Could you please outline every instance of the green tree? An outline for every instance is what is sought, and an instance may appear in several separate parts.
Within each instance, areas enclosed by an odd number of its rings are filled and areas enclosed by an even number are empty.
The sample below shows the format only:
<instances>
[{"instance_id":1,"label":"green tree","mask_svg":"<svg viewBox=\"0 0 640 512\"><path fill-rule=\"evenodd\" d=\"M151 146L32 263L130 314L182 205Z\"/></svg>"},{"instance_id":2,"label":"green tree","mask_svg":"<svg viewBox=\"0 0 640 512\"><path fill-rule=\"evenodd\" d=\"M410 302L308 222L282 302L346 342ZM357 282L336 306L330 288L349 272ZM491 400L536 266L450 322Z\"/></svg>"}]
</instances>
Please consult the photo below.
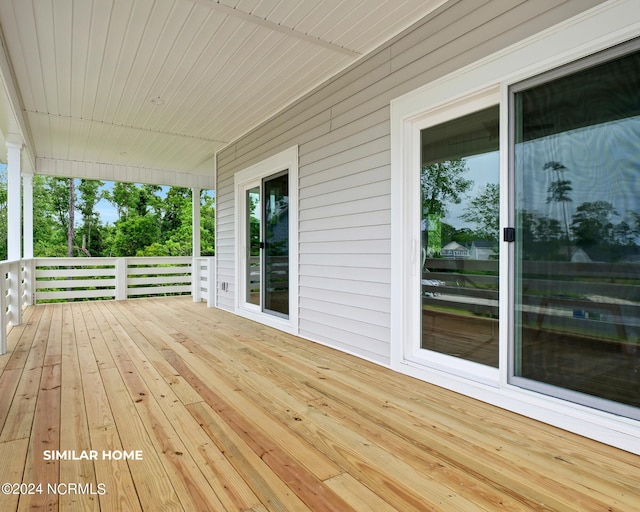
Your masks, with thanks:
<instances>
[{"instance_id":1,"label":"green tree","mask_svg":"<svg viewBox=\"0 0 640 512\"><path fill-rule=\"evenodd\" d=\"M43 185L43 196L33 198L35 203L37 198L41 202L35 207L42 208L46 211L46 215L50 215L58 227L55 231L54 237L48 245L48 249L53 252L52 256L73 256L74 225L73 225L75 206L74 208L75 190L72 184L73 180L69 178L45 177ZM66 246L64 253L60 253L60 246Z\"/></svg>"},{"instance_id":2,"label":"green tree","mask_svg":"<svg viewBox=\"0 0 640 512\"><path fill-rule=\"evenodd\" d=\"M105 194L105 198L115 206L119 220L127 219L131 212L137 211L139 196L139 192L138 188L135 184L119 182L115 182L111 192Z\"/></svg>"},{"instance_id":3,"label":"green tree","mask_svg":"<svg viewBox=\"0 0 640 512\"><path fill-rule=\"evenodd\" d=\"M162 209L163 200L158 195L161 190L161 187L157 185L144 184L138 187L136 211L138 215L145 215L150 214L159 215Z\"/></svg>"},{"instance_id":4,"label":"green tree","mask_svg":"<svg viewBox=\"0 0 640 512\"><path fill-rule=\"evenodd\" d=\"M211 256L215 254L215 197L205 191L201 191L201 215L200 219L201 237L201 254L204 256Z\"/></svg>"},{"instance_id":5,"label":"green tree","mask_svg":"<svg viewBox=\"0 0 640 512\"><path fill-rule=\"evenodd\" d=\"M191 212L192 194L190 189L179 187L170 187L162 204L161 227L163 233L167 238L171 237L172 233L184 226L187 217L186 213L188 210L188 221L189 229L191 229Z\"/></svg>"},{"instance_id":6,"label":"green tree","mask_svg":"<svg viewBox=\"0 0 640 512\"><path fill-rule=\"evenodd\" d=\"M547 204L553 202L561 204L562 208L562 215L565 226L566 244L567 255L569 260L571 259L571 241L567 209L567 203L572 201L569 194L572 190L571 181L563 178L567 167L556 161L550 161L543 166L543 170L548 170L556 174L556 179L552 181L547 190L548 196L546 200Z\"/></svg>"},{"instance_id":7,"label":"green tree","mask_svg":"<svg viewBox=\"0 0 640 512\"><path fill-rule=\"evenodd\" d=\"M476 197L471 200L461 216L462 219L476 225L474 232L478 239L487 241L498 242L499 234L499 185L497 184L487 184Z\"/></svg>"},{"instance_id":8,"label":"green tree","mask_svg":"<svg viewBox=\"0 0 640 512\"><path fill-rule=\"evenodd\" d=\"M596 201L594 202L585 202L576 208L576 212L572 218L571 228L577 245L581 247L588 248L599 245L612 245L614 242L614 226L611 219L613 215L618 215L611 203L604 201Z\"/></svg>"},{"instance_id":9,"label":"green tree","mask_svg":"<svg viewBox=\"0 0 640 512\"><path fill-rule=\"evenodd\" d=\"M473 181L465 179L463 175L468 171L466 163L463 159L454 159L423 166L420 179L421 185L423 216L429 215L437 215L442 218L448 214L448 204L460 204L464 195L473 186Z\"/></svg>"},{"instance_id":10,"label":"green tree","mask_svg":"<svg viewBox=\"0 0 640 512\"><path fill-rule=\"evenodd\" d=\"M100 223L99 215L95 210L97 204L103 196L101 190L105 183L98 180L89 180L81 179L78 187L79 197L77 202L77 206L82 216L83 224L79 231L82 238L82 252L88 256L100 254L101 250L99 235L101 226Z\"/></svg>"},{"instance_id":11,"label":"green tree","mask_svg":"<svg viewBox=\"0 0 640 512\"><path fill-rule=\"evenodd\" d=\"M67 252L66 242L67 230L60 219L60 215L64 215L65 205L59 210L53 206L58 206L52 195L56 185L52 178L39 175L35 175L33 181L33 219L34 257L59 257L66 256Z\"/></svg>"},{"instance_id":12,"label":"green tree","mask_svg":"<svg viewBox=\"0 0 640 512\"><path fill-rule=\"evenodd\" d=\"M157 242L160 236L160 229L157 220L154 216L147 216L131 215L129 218L118 220L115 226L115 231L111 247L113 256L120 257L133 256L143 252L145 248Z\"/></svg>"}]
</instances>

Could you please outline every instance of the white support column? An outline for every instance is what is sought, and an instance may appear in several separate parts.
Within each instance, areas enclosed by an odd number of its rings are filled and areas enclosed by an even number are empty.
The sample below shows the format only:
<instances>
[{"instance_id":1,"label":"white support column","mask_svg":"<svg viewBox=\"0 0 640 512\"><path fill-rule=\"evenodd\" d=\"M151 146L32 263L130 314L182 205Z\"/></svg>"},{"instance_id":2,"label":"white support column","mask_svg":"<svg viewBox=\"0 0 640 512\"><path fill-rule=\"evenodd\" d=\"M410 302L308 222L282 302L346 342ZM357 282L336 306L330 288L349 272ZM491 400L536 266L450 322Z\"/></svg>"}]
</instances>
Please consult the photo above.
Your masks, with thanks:
<instances>
[{"instance_id":1,"label":"white support column","mask_svg":"<svg viewBox=\"0 0 640 512\"><path fill-rule=\"evenodd\" d=\"M34 259L33 216L33 172L23 172L22 177L23 213L22 211L23 227L23 260L21 265L24 269L23 279L24 277L23 288L20 295L20 301L26 305L33 305L34 299L35 278L34 273L35 264Z\"/></svg>"},{"instance_id":2,"label":"white support column","mask_svg":"<svg viewBox=\"0 0 640 512\"><path fill-rule=\"evenodd\" d=\"M200 209L200 188L192 188L192 257L195 258L200 257L201 253L200 221L201 210Z\"/></svg>"},{"instance_id":3,"label":"white support column","mask_svg":"<svg viewBox=\"0 0 640 512\"><path fill-rule=\"evenodd\" d=\"M200 270L200 263L198 259L201 253L200 228L200 188L192 188L192 270L191 274L192 284L191 282L192 295L194 302L200 302L200 279L201 275Z\"/></svg>"},{"instance_id":4,"label":"white support column","mask_svg":"<svg viewBox=\"0 0 640 512\"><path fill-rule=\"evenodd\" d=\"M7 149L7 238L8 255L7 258L10 261L16 261L21 259L22 252L21 247L21 228L22 224L21 219L21 158L22 140L17 136L9 136L6 143Z\"/></svg>"},{"instance_id":5,"label":"white support column","mask_svg":"<svg viewBox=\"0 0 640 512\"><path fill-rule=\"evenodd\" d=\"M22 172L23 194L23 258L26 260L32 260L34 256L33 222L33 174L30 172Z\"/></svg>"}]
</instances>

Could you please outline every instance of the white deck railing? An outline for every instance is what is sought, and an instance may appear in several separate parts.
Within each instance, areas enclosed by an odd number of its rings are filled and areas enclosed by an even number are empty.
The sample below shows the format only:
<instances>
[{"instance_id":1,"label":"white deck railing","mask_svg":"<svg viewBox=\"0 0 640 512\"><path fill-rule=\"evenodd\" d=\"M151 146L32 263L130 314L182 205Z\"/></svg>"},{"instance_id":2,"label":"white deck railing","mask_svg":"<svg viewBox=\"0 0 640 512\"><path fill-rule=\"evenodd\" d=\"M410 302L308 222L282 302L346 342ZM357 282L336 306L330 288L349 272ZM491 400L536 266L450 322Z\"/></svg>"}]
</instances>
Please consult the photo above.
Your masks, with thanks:
<instances>
[{"instance_id":1,"label":"white deck railing","mask_svg":"<svg viewBox=\"0 0 640 512\"><path fill-rule=\"evenodd\" d=\"M0 346L0 354L6 353L6 335L8 327L22 323L22 309L28 305L46 302L89 300L125 300L131 298L174 295L192 295L195 302L205 300L210 308L214 305L215 288L214 257L134 257L130 258L37 258L30 260L0 262L0 313Z\"/></svg>"}]
</instances>

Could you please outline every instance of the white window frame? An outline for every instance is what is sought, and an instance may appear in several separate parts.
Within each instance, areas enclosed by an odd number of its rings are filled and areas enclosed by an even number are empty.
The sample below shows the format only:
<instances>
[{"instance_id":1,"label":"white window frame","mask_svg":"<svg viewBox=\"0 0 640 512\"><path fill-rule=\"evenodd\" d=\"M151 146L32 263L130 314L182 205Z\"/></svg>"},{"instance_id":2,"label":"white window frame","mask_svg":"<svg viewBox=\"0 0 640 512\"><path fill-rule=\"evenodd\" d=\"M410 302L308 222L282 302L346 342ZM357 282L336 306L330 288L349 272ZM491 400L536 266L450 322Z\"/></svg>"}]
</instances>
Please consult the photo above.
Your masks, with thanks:
<instances>
[{"instance_id":1,"label":"white window frame","mask_svg":"<svg viewBox=\"0 0 640 512\"><path fill-rule=\"evenodd\" d=\"M298 146L296 145L263 160L239 172L234 175L235 205L235 229L236 233L235 256L235 280L237 287L234 312L239 315L269 326L294 334L298 334L299 273L298 226ZM248 184L286 170L288 171L289 196L289 316L285 318L264 312L252 305L246 303L244 295L246 288L246 225L245 221L246 205L246 195L244 191Z\"/></svg>"},{"instance_id":2,"label":"white window frame","mask_svg":"<svg viewBox=\"0 0 640 512\"><path fill-rule=\"evenodd\" d=\"M391 260L392 264L391 307L391 366L397 371L603 442L640 454L640 422L517 387L508 382L508 353L509 329L512 324L513 299L511 293L513 250L512 244L500 242L500 320L499 337L500 353L499 368L494 376L479 369L468 368L472 373L465 376L465 368L458 366L452 371L448 360L442 366L432 361L428 365L416 357L417 324L415 303L419 294L418 265L420 241L416 227L419 217L415 182L419 167L419 128L472 112L475 106L498 92L500 111L500 227L509 226L509 218L508 105L508 89L511 85L640 36L640 13L634 0L615 0L603 4L501 51L396 99L391 102L391 206L392 229Z\"/></svg>"}]
</instances>

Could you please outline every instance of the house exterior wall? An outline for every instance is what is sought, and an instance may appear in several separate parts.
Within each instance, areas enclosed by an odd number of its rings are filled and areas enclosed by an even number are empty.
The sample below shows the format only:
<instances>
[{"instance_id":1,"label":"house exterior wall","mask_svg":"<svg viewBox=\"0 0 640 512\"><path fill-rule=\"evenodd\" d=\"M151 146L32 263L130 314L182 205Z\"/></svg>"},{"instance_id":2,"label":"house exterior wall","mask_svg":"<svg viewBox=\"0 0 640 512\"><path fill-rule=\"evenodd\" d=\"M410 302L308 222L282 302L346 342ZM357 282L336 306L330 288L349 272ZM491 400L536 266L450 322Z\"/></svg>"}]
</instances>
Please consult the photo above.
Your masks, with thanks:
<instances>
[{"instance_id":1,"label":"house exterior wall","mask_svg":"<svg viewBox=\"0 0 640 512\"><path fill-rule=\"evenodd\" d=\"M602 0L536 1L509 0L463 1L446 4L416 25L293 104L287 109L221 151L217 157L217 240L216 257L218 283L228 283L224 290L218 288L217 305L233 312L237 288L235 282L236 249L234 207L234 174L286 148L297 145L299 152L299 335L385 365L390 365L391 256L390 131L390 104L391 100L599 4Z\"/></svg>"}]
</instances>

